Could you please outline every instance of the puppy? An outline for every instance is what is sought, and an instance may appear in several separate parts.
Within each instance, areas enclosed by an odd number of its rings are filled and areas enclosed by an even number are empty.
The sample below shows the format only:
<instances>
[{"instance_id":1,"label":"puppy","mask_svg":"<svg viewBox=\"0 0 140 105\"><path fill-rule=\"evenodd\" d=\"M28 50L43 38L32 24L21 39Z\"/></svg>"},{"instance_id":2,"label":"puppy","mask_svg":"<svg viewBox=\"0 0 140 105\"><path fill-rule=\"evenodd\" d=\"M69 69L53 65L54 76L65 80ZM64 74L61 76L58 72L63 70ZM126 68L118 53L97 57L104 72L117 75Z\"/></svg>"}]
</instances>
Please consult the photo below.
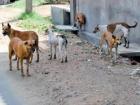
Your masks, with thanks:
<instances>
[{"instance_id":1,"label":"puppy","mask_svg":"<svg viewBox=\"0 0 140 105\"><path fill-rule=\"evenodd\" d=\"M118 45L122 44L121 43L121 37L113 35L112 34L111 32L107 31L103 33L100 40L99 50L100 54L102 49L103 44L105 44L105 41L108 47L108 53L112 59L112 49L115 48L115 62L118 55Z\"/></svg>"},{"instance_id":2,"label":"puppy","mask_svg":"<svg viewBox=\"0 0 140 105\"><path fill-rule=\"evenodd\" d=\"M129 48L129 39L128 38L130 29L133 28L135 28L136 27L138 23L136 21L135 24L131 26L124 22L119 22L121 23L114 23L106 25L97 25L94 30L93 33L99 32L99 31L103 33L103 32L108 31L112 33L113 34L115 34L121 31L123 34L123 36L125 43L124 47Z\"/></svg>"},{"instance_id":3,"label":"puppy","mask_svg":"<svg viewBox=\"0 0 140 105\"><path fill-rule=\"evenodd\" d=\"M77 13L75 17L75 22L74 26L77 26L75 27L80 28L81 31L82 27L86 24L86 18L84 14L82 13Z\"/></svg>"},{"instance_id":4,"label":"puppy","mask_svg":"<svg viewBox=\"0 0 140 105\"><path fill-rule=\"evenodd\" d=\"M67 48L68 42L66 36L63 34L56 32L53 31L53 27L51 27L49 28L46 30L45 29L45 34L48 35L48 42L50 46L50 50L51 54L50 55L50 59L48 60L51 60L53 56L53 48L54 50L54 59L56 59L56 52L57 46L59 50L59 54L61 58L61 63L69 61L67 59Z\"/></svg>"},{"instance_id":5,"label":"puppy","mask_svg":"<svg viewBox=\"0 0 140 105\"><path fill-rule=\"evenodd\" d=\"M11 39L10 40L15 37L17 37L24 41L27 40L35 40L35 41L34 45L33 45L36 50L37 55L37 59L36 62L39 62L39 39L37 33L33 31L19 31L11 28L11 25L9 23L6 25L5 26L2 22L2 28L3 32L2 32L4 36L7 35L9 35L7 36Z\"/></svg>"},{"instance_id":6,"label":"puppy","mask_svg":"<svg viewBox=\"0 0 140 105\"><path fill-rule=\"evenodd\" d=\"M33 55L33 53L35 50L33 46L35 42L34 40L23 41L19 38L17 37L15 37L11 39L9 45L9 57L10 67L10 71L12 71L12 56L15 55L17 56L17 68L19 71L19 62L20 60L21 68L21 74L24 78L25 74L24 76L23 65L23 60L25 59L27 63L27 76L30 76L29 71L29 63L30 59Z\"/></svg>"}]
</instances>

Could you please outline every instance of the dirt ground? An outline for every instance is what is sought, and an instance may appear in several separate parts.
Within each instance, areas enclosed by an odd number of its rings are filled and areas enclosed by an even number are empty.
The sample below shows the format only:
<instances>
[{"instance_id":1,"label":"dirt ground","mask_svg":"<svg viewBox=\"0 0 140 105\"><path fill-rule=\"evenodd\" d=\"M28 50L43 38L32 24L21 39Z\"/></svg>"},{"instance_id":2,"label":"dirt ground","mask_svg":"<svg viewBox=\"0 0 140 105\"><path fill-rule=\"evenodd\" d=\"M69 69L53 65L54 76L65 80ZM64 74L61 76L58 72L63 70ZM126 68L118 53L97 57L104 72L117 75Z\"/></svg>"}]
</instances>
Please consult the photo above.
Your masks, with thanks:
<instances>
[{"instance_id":1,"label":"dirt ground","mask_svg":"<svg viewBox=\"0 0 140 105\"><path fill-rule=\"evenodd\" d=\"M49 52L45 50L40 53L40 62L36 64L35 60L31 65L30 70L32 76L28 78L23 78L20 76L20 72L16 71L16 65L14 71L7 74L10 78L10 82L14 83L13 88L19 96L22 96L22 100L28 105L140 105L140 82L139 78L131 78L130 73L135 69L139 67L139 63L137 66L131 66L126 59L122 58L116 66L111 66L108 60L104 60L100 58L93 46L85 42L81 42L80 39L73 35L68 34L68 39L69 43L68 48L68 63L60 63L59 59L50 61L48 60L49 56ZM43 44L48 44L45 40Z\"/></svg>"},{"instance_id":2,"label":"dirt ground","mask_svg":"<svg viewBox=\"0 0 140 105\"><path fill-rule=\"evenodd\" d=\"M113 66L110 63L109 59L101 59L99 55L97 54L94 46L84 41L81 41L81 39L74 35L69 33L66 34L68 41L68 63L60 63L60 59L49 61L49 53L47 41L47 36L43 35L40 38L40 45L41 49L40 56L40 62L38 63L35 62L37 56L34 56L33 62L30 66L31 77L22 78L19 71L16 70L16 62L14 62L14 71L10 72L8 67L5 67L5 71L9 82L13 91L19 98L21 102L26 103L23 105L140 105L140 77L133 77L130 75L135 69L140 68L140 63L134 66L130 64L129 60L126 58L120 58L117 65ZM4 43L7 38L2 37L0 41L5 47L9 43ZM6 62L8 63L8 57Z\"/></svg>"}]
</instances>

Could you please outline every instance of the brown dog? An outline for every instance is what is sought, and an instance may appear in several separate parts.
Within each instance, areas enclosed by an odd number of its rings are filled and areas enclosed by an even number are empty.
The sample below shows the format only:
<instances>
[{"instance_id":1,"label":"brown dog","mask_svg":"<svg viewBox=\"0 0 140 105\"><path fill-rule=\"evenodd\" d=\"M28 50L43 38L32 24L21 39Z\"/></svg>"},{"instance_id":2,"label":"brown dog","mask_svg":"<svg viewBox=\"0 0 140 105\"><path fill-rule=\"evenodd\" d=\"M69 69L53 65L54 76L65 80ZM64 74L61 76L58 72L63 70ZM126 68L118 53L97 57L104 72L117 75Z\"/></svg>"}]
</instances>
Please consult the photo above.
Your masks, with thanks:
<instances>
[{"instance_id":1,"label":"brown dog","mask_svg":"<svg viewBox=\"0 0 140 105\"><path fill-rule=\"evenodd\" d=\"M84 26L86 23L86 18L84 14L82 13L77 13L75 17L75 22L74 26L79 27L80 27L81 30L83 25Z\"/></svg>"},{"instance_id":2,"label":"brown dog","mask_svg":"<svg viewBox=\"0 0 140 105\"><path fill-rule=\"evenodd\" d=\"M8 35L11 40L13 37L18 37L22 40L24 41L27 40L35 40L35 42L34 46L36 50L37 55L37 59L36 62L39 62L39 39L37 33L33 31L19 31L11 28L11 25L8 23L5 27L4 25L2 22L2 28L4 37L6 35Z\"/></svg>"},{"instance_id":3,"label":"brown dog","mask_svg":"<svg viewBox=\"0 0 140 105\"><path fill-rule=\"evenodd\" d=\"M108 52L112 59L112 49L115 48L115 55L116 53L115 61L118 54L118 45L122 44L121 43L121 37L119 36L112 35L112 33L108 31L106 31L106 33L105 31L101 37L99 51L100 49L100 53L101 53L102 47L105 42L107 43L108 48Z\"/></svg>"},{"instance_id":4,"label":"brown dog","mask_svg":"<svg viewBox=\"0 0 140 105\"><path fill-rule=\"evenodd\" d=\"M106 25L97 25L94 30L93 33L100 32L98 31L103 32L108 31L112 33L113 35L114 32L121 31L123 34L123 36L125 43L124 47L129 48L129 39L128 38L130 29L133 28L135 28L136 27L138 23L136 21L135 24L131 26L124 22L117 22L119 23L114 23Z\"/></svg>"},{"instance_id":5,"label":"brown dog","mask_svg":"<svg viewBox=\"0 0 140 105\"><path fill-rule=\"evenodd\" d=\"M19 62L20 60L21 68L21 72L22 76L26 76L24 75L23 66L23 60L26 59L27 65L27 76L30 76L29 71L29 61L33 54L33 53L35 50L33 46L35 42L34 40L23 41L19 38L17 37L13 37L15 38L12 38L9 44L9 57L10 67L10 71L12 71L12 56L15 55L17 56L17 68L19 71Z\"/></svg>"}]
</instances>

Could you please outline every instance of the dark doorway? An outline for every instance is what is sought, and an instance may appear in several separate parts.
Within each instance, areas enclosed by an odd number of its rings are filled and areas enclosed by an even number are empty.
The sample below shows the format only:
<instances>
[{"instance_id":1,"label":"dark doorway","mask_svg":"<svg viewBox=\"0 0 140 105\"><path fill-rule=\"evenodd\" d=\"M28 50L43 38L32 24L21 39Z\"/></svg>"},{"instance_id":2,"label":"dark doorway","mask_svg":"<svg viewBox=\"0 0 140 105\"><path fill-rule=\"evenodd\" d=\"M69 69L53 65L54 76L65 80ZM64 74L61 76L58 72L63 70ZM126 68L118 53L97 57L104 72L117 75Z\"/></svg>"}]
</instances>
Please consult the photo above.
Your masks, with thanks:
<instances>
[{"instance_id":1,"label":"dark doorway","mask_svg":"<svg viewBox=\"0 0 140 105\"><path fill-rule=\"evenodd\" d=\"M18 0L10 0L10 2L14 2Z\"/></svg>"}]
</instances>

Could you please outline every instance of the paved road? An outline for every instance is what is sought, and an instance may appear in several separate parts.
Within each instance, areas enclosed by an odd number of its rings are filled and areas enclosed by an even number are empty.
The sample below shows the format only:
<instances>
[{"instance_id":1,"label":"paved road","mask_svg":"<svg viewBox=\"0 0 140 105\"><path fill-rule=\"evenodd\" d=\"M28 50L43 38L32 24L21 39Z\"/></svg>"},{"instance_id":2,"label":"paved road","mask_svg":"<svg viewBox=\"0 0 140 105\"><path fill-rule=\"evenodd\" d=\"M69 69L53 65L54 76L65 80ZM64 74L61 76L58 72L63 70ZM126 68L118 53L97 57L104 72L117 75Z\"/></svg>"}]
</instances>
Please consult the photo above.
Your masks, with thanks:
<instances>
[{"instance_id":1,"label":"paved road","mask_svg":"<svg viewBox=\"0 0 140 105\"><path fill-rule=\"evenodd\" d=\"M19 101L16 95L13 91L11 87L12 84L13 86L13 83L10 83L9 80L8 74L11 72L7 69L9 69L8 58L7 47L8 41L5 40L5 38L1 38L0 45L0 105L21 105L21 103L19 103Z\"/></svg>"}]
</instances>

